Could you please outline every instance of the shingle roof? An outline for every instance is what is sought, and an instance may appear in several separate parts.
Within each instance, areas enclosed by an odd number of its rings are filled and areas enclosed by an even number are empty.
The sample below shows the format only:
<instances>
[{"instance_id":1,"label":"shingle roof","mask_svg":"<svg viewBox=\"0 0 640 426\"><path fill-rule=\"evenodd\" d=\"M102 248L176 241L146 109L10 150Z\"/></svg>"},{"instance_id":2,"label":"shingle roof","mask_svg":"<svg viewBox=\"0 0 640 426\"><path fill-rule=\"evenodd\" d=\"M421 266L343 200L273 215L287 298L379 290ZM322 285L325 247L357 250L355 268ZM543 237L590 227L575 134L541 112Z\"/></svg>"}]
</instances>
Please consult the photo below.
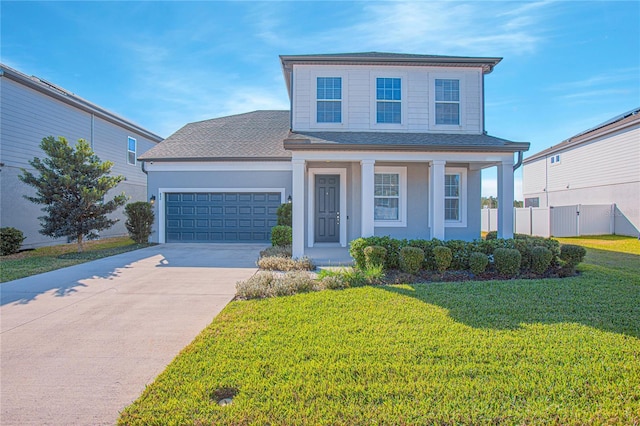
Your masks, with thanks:
<instances>
[{"instance_id":1,"label":"shingle roof","mask_svg":"<svg viewBox=\"0 0 640 426\"><path fill-rule=\"evenodd\" d=\"M354 132L290 132L290 111L256 111L247 113L187 124L164 141L139 157L142 161L266 161L289 160L291 156L291 150L352 150L435 151L526 151L529 147L528 143L513 142L484 134L476 135L457 134Z\"/></svg>"},{"instance_id":2,"label":"shingle roof","mask_svg":"<svg viewBox=\"0 0 640 426\"><path fill-rule=\"evenodd\" d=\"M139 157L140 160L148 161L155 160L159 161L232 160L256 161L261 160L289 160L292 154L285 150L282 142L288 135L290 127L290 112L286 111L266 110L268 111L258 111L218 118L188 124L156 146Z\"/></svg>"},{"instance_id":3,"label":"shingle roof","mask_svg":"<svg viewBox=\"0 0 640 426\"><path fill-rule=\"evenodd\" d=\"M514 142L484 134L454 134L387 132L296 132L289 135L284 144L285 148L296 150L356 150L431 151L526 151L530 147L528 142Z\"/></svg>"},{"instance_id":4,"label":"shingle roof","mask_svg":"<svg viewBox=\"0 0 640 426\"><path fill-rule=\"evenodd\" d=\"M640 123L640 107L638 107L612 118L589 129L579 133L551 147L532 155L524 160L525 164L563 150L589 141L595 138L620 129L627 126Z\"/></svg>"}]
</instances>

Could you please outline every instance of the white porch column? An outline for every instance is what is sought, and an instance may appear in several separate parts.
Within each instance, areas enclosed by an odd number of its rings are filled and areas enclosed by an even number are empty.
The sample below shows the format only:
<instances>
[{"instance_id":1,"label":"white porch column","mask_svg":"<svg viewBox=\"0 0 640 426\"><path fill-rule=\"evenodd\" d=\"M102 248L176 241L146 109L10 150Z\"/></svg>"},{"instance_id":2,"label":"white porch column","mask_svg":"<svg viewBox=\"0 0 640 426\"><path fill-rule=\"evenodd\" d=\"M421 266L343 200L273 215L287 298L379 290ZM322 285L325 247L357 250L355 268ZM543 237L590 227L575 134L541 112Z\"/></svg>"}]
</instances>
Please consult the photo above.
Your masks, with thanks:
<instances>
[{"instance_id":1,"label":"white porch column","mask_svg":"<svg viewBox=\"0 0 640 426\"><path fill-rule=\"evenodd\" d=\"M442 160L433 160L430 165L430 189L431 194L429 203L430 207L430 216L431 238L436 238L442 240L445 238L445 207L445 166L446 162Z\"/></svg>"},{"instance_id":2,"label":"white porch column","mask_svg":"<svg viewBox=\"0 0 640 426\"><path fill-rule=\"evenodd\" d=\"M514 222L513 221L514 183L513 159L510 161L503 161L497 166L498 192L498 238L503 238L507 239L513 237Z\"/></svg>"},{"instance_id":3,"label":"white porch column","mask_svg":"<svg viewBox=\"0 0 640 426\"><path fill-rule=\"evenodd\" d=\"M292 223L292 258L299 258L304 256L304 215L305 197L304 193L305 171L305 160L293 159L292 162Z\"/></svg>"},{"instance_id":4,"label":"white porch column","mask_svg":"<svg viewBox=\"0 0 640 426\"><path fill-rule=\"evenodd\" d=\"M361 160L361 186L362 192L361 199L361 237L367 237L374 235L374 171L375 160Z\"/></svg>"},{"instance_id":5,"label":"white porch column","mask_svg":"<svg viewBox=\"0 0 640 426\"><path fill-rule=\"evenodd\" d=\"M429 202L429 208L431 220L428 222L431 227L431 238L436 238L440 240L444 240L444 167L446 162L442 160L433 160L429 168L429 176L431 195Z\"/></svg>"}]
</instances>

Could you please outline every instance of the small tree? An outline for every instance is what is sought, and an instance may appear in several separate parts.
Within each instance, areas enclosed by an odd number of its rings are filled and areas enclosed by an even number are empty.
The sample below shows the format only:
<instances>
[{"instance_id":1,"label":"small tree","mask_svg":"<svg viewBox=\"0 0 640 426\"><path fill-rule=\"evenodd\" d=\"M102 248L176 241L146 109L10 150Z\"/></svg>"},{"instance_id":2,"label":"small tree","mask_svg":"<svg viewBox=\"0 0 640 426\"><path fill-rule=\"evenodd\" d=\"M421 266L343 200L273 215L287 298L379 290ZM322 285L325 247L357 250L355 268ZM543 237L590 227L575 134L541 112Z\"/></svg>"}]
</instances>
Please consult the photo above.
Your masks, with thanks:
<instances>
[{"instance_id":1,"label":"small tree","mask_svg":"<svg viewBox=\"0 0 640 426\"><path fill-rule=\"evenodd\" d=\"M154 220L154 212L151 204L147 202L141 201L127 204L125 207L125 213L127 217L125 224L130 236L137 244L146 244L152 232L152 227Z\"/></svg>"},{"instance_id":2,"label":"small tree","mask_svg":"<svg viewBox=\"0 0 640 426\"><path fill-rule=\"evenodd\" d=\"M83 250L84 238L91 239L98 236L94 232L108 229L119 220L107 218L107 215L126 203L127 198L124 193L116 196L110 201L105 200L106 193L124 180L124 176L108 176L114 163L108 161L102 162L84 139L80 139L74 147L70 146L65 138L43 137L40 147L48 157L41 160L37 157L28 163L38 172L39 177L23 169L19 180L36 189L36 196L25 196L25 198L37 204L46 205L42 210L47 215L39 217L42 228L39 232L44 235L56 238L63 237L73 238L77 241L79 253Z\"/></svg>"}]
</instances>

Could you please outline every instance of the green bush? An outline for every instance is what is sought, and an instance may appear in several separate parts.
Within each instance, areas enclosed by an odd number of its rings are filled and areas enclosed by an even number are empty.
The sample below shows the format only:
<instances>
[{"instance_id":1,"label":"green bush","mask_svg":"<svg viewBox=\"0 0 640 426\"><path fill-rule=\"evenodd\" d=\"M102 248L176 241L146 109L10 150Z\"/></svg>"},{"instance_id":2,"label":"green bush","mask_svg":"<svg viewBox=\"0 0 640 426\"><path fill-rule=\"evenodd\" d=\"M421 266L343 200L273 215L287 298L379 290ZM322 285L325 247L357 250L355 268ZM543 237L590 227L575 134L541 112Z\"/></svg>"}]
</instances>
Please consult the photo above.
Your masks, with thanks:
<instances>
[{"instance_id":1,"label":"green bush","mask_svg":"<svg viewBox=\"0 0 640 426\"><path fill-rule=\"evenodd\" d=\"M517 275L520 270L521 256L520 252L516 249L504 248L499 248L494 251L494 263L497 271L502 274L509 276L513 276Z\"/></svg>"},{"instance_id":2,"label":"green bush","mask_svg":"<svg viewBox=\"0 0 640 426\"><path fill-rule=\"evenodd\" d=\"M552 253L548 248L541 246L537 246L532 248L531 253L531 271L537 274L544 274L551 264L552 258L553 257Z\"/></svg>"},{"instance_id":3,"label":"green bush","mask_svg":"<svg viewBox=\"0 0 640 426\"><path fill-rule=\"evenodd\" d=\"M485 240L496 240L497 238L497 231L489 231L485 236Z\"/></svg>"},{"instance_id":4,"label":"green bush","mask_svg":"<svg viewBox=\"0 0 640 426\"><path fill-rule=\"evenodd\" d=\"M586 253L586 249L581 246L568 244L564 244L560 246L560 257L566 264L568 266L575 268L578 264L582 262Z\"/></svg>"},{"instance_id":5,"label":"green bush","mask_svg":"<svg viewBox=\"0 0 640 426\"><path fill-rule=\"evenodd\" d=\"M18 252L25 238L21 230L11 227L2 227L0 230L0 254L1 256L13 254Z\"/></svg>"},{"instance_id":6,"label":"green bush","mask_svg":"<svg viewBox=\"0 0 640 426\"><path fill-rule=\"evenodd\" d=\"M364 253L364 249L368 246L366 238L358 238L351 241L349 249L350 256L354 259L355 266L358 268L366 268L366 259Z\"/></svg>"},{"instance_id":7,"label":"green bush","mask_svg":"<svg viewBox=\"0 0 640 426\"><path fill-rule=\"evenodd\" d=\"M384 247L380 246L369 246L364 249L365 263L366 267L382 266L384 268L387 251Z\"/></svg>"},{"instance_id":8,"label":"green bush","mask_svg":"<svg viewBox=\"0 0 640 426\"><path fill-rule=\"evenodd\" d=\"M422 267L423 269L432 271L436 270L435 258L433 252L433 248L444 245L444 242L435 238L431 240L420 240L422 239L410 240L407 244L408 246L420 248L424 253L424 259Z\"/></svg>"},{"instance_id":9,"label":"green bush","mask_svg":"<svg viewBox=\"0 0 640 426\"><path fill-rule=\"evenodd\" d=\"M388 236L381 237L375 236L370 237L360 238L352 241L350 245L350 255L354 258L356 266L360 268L366 267L366 258L364 254L364 249L369 246L383 246L386 250L386 254L384 266L385 269L397 269L399 266L399 252L401 248L407 245L406 240L400 240L394 239Z\"/></svg>"},{"instance_id":10,"label":"green bush","mask_svg":"<svg viewBox=\"0 0 640 426\"><path fill-rule=\"evenodd\" d=\"M290 226L282 225L276 225L271 230L271 238L272 246L284 247L292 245L292 229Z\"/></svg>"},{"instance_id":11,"label":"green bush","mask_svg":"<svg viewBox=\"0 0 640 426\"><path fill-rule=\"evenodd\" d=\"M153 206L148 202L140 201L127 204L124 209L127 219L125 225L132 240L139 244L146 244L152 232L152 226L154 222L154 217Z\"/></svg>"},{"instance_id":12,"label":"green bush","mask_svg":"<svg viewBox=\"0 0 640 426\"><path fill-rule=\"evenodd\" d=\"M315 269L315 265L309 258L305 257L298 259L293 259L289 257L271 256L266 257L261 257L258 261L259 268L263 270L278 271L311 271Z\"/></svg>"},{"instance_id":13,"label":"green bush","mask_svg":"<svg viewBox=\"0 0 640 426\"><path fill-rule=\"evenodd\" d=\"M467 270L469 267L469 257L472 251L472 244L462 240L448 240L443 244L447 247L451 249L452 255L452 260L449 269L456 270Z\"/></svg>"},{"instance_id":14,"label":"green bush","mask_svg":"<svg viewBox=\"0 0 640 426\"><path fill-rule=\"evenodd\" d=\"M292 249L290 245L285 246L276 246L268 247L260 252L260 257L292 257Z\"/></svg>"},{"instance_id":15,"label":"green bush","mask_svg":"<svg viewBox=\"0 0 640 426\"><path fill-rule=\"evenodd\" d=\"M282 226L292 226L292 203L286 203L280 205L277 210L276 215L277 213L277 225Z\"/></svg>"},{"instance_id":16,"label":"green bush","mask_svg":"<svg viewBox=\"0 0 640 426\"><path fill-rule=\"evenodd\" d=\"M436 267L437 270L442 273L450 267L453 258L452 253L450 248L443 246L433 247L433 251Z\"/></svg>"},{"instance_id":17,"label":"green bush","mask_svg":"<svg viewBox=\"0 0 640 426\"><path fill-rule=\"evenodd\" d=\"M472 273L476 275L484 273L489 262L488 256L484 253L480 252L472 252L469 257L468 264L469 262L469 267Z\"/></svg>"},{"instance_id":18,"label":"green bush","mask_svg":"<svg viewBox=\"0 0 640 426\"><path fill-rule=\"evenodd\" d=\"M423 250L417 247L403 247L400 251L400 269L404 272L414 274L418 273L422 267L425 255Z\"/></svg>"}]
</instances>

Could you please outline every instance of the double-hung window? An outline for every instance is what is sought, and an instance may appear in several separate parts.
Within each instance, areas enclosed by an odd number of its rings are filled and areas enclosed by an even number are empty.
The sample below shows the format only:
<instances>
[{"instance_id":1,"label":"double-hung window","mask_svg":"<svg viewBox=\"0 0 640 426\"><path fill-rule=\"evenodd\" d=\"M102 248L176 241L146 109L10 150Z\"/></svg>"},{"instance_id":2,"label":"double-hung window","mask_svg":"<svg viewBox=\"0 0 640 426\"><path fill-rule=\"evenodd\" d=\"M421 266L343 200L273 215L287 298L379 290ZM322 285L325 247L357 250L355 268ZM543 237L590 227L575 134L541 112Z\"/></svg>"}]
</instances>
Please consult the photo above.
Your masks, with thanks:
<instances>
[{"instance_id":1,"label":"double-hung window","mask_svg":"<svg viewBox=\"0 0 640 426\"><path fill-rule=\"evenodd\" d=\"M377 226L406 226L406 168L402 167L388 167L382 166L375 168L374 183L374 221Z\"/></svg>"},{"instance_id":2,"label":"double-hung window","mask_svg":"<svg viewBox=\"0 0 640 426\"><path fill-rule=\"evenodd\" d=\"M317 77L317 123L342 123L342 77Z\"/></svg>"},{"instance_id":3,"label":"double-hung window","mask_svg":"<svg viewBox=\"0 0 640 426\"><path fill-rule=\"evenodd\" d=\"M456 79L435 79L435 125L460 125L460 80Z\"/></svg>"},{"instance_id":4,"label":"double-hung window","mask_svg":"<svg viewBox=\"0 0 640 426\"><path fill-rule=\"evenodd\" d=\"M136 163L136 149L137 143L135 138L129 137L128 138L128 145L127 160L128 164L135 165Z\"/></svg>"},{"instance_id":5,"label":"double-hung window","mask_svg":"<svg viewBox=\"0 0 640 426\"><path fill-rule=\"evenodd\" d=\"M450 221L459 222L461 219L461 202L460 198L461 190L461 175L456 173L457 174L445 174L445 220Z\"/></svg>"},{"instance_id":6,"label":"double-hung window","mask_svg":"<svg viewBox=\"0 0 640 426\"><path fill-rule=\"evenodd\" d=\"M401 78L376 78L376 123L402 124L402 99Z\"/></svg>"}]
</instances>

